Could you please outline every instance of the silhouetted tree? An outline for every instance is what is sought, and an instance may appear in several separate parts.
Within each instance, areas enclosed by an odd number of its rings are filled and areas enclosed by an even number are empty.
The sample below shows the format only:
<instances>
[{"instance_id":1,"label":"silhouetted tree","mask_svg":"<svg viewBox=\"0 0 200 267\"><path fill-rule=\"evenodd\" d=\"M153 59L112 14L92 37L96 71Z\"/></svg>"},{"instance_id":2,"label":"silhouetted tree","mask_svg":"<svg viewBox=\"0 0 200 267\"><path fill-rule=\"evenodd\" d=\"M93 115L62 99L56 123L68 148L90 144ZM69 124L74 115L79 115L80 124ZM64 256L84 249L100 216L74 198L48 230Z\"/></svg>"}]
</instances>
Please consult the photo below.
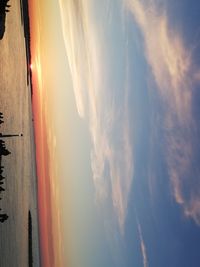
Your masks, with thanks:
<instances>
[{"instance_id":1,"label":"silhouetted tree","mask_svg":"<svg viewBox=\"0 0 200 267\"><path fill-rule=\"evenodd\" d=\"M6 214L0 214L0 223L2 223L7 220L9 216Z\"/></svg>"}]
</instances>

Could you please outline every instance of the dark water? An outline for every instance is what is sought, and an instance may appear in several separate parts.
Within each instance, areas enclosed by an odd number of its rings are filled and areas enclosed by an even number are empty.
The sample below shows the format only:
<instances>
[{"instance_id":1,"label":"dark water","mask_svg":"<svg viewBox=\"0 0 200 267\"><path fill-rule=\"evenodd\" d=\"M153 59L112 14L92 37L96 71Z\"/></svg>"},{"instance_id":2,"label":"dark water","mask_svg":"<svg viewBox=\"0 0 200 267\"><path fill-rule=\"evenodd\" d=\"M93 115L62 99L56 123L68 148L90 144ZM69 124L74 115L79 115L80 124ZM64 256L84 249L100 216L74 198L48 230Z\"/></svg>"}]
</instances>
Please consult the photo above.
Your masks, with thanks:
<instances>
[{"instance_id":1,"label":"dark water","mask_svg":"<svg viewBox=\"0 0 200 267\"><path fill-rule=\"evenodd\" d=\"M0 224L0 267L24 267L28 266L28 214L30 209L32 217L32 230L33 266L39 266L38 232L36 191L37 191L36 179L35 156L35 152L32 117L31 100L31 91L27 84L27 73L25 45L23 26L21 23L20 0L10 0L11 8L6 20L6 32L2 41L0 41L0 111L4 113L4 124L0 126L0 132L5 133L23 133L25 136L18 138L6 139L6 145L12 154L3 158L2 163L5 167L4 172L6 179L4 187L6 192L1 193L0 208L9 215L9 219L4 224Z\"/></svg>"}]
</instances>

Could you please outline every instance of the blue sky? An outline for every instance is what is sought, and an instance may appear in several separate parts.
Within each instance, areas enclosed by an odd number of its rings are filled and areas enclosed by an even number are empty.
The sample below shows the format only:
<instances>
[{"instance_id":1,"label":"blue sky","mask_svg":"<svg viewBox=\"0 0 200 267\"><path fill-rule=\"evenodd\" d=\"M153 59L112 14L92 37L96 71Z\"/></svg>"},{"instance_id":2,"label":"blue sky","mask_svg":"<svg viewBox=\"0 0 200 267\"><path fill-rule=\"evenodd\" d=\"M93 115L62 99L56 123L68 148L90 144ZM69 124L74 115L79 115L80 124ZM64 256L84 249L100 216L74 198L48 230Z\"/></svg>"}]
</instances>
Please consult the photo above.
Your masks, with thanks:
<instances>
[{"instance_id":1,"label":"blue sky","mask_svg":"<svg viewBox=\"0 0 200 267\"><path fill-rule=\"evenodd\" d=\"M61 193L63 201L62 210L64 221L64 246L72 267L119 267L126 266L145 267L186 266L195 267L199 266L200 256L198 249L200 242L200 187L199 110L200 93L199 50L200 31L199 16L200 6L197 1L147 0L67 0L59 0L61 21L57 10L51 11L58 20L58 27L62 26L62 30L53 33L56 52L59 43L59 52L54 55L57 60L54 79L59 80L59 89L53 90L55 119L54 133L57 143L59 158Z\"/></svg>"},{"instance_id":2,"label":"blue sky","mask_svg":"<svg viewBox=\"0 0 200 267\"><path fill-rule=\"evenodd\" d=\"M105 241L97 254L102 255L107 251L107 257L95 257L96 263L87 262L85 266L108 266L197 266L200 259L198 248L200 240L200 211L199 168L198 129L199 74L198 43L199 38L198 3L194 1L180 1L174 4L173 1L140 1L136 0L124 1L108 1L75 1L77 5L70 1L66 4L60 0L64 36L78 112L81 118L87 121L91 143L91 174L94 184L96 209L102 214L101 221L105 227L99 231L105 233ZM87 252L91 260L90 248ZM107 261L101 263L101 258Z\"/></svg>"}]
</instances>

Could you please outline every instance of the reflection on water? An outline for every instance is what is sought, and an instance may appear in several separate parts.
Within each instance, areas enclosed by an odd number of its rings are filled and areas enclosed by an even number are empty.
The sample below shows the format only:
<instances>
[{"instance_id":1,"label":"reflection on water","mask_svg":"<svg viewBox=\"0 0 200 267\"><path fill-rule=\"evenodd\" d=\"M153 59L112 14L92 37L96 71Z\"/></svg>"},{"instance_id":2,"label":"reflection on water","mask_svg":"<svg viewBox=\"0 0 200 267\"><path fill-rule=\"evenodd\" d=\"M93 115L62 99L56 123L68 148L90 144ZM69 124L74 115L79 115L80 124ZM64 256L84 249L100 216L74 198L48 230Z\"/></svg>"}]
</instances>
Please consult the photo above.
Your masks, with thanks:
<instances>
[{"instance_id":1,"label":"reflection on water","mask_svg":"<svg viewBox=\"0 0 200 267\"><path fill-rule=\"evenodd\" d=\"M31 102L31 91L27 84L27 72L25 48L24 37L24 33L21 22L20 5L20 0L13 0L11 11L7 17L6 26L6 32L3 39L0 43L0 109L4 114L4 119L5 123L1 126L1 133L23 133L23 137L10 139L6 140L6 147L13 153L8 157L4 158L2 163L5 167L4 174L6 177L5 186L5 192L1 193L2 200L0 202L0 207L9 214L9 218L4 224L0 225L0 267L16 266L23 267L28 266L28 214L30 209L32 217L32 234L33 266L39 266L38 238L37 229L36 178L34 145Z\"/></svg>"}]
</instances>

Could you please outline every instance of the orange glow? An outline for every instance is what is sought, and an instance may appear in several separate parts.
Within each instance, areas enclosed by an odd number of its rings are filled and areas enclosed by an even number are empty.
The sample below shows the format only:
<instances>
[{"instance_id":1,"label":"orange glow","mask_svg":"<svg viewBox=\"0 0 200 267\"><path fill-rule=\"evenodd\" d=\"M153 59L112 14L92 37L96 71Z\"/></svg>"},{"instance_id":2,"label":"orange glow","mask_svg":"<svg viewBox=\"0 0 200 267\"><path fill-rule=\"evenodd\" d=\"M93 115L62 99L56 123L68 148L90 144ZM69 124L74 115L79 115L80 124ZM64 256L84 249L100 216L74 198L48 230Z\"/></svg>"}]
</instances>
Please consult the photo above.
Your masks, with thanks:
<instances>
[{"instance_id":1,"label":"orange glow","mask_svg":"<svg viewBox=\"0 0 200 267\"><path fill-rule=\"evenodd\" d=\"M34 1L30 1L29 5L30 9L30 19L31 41L31 52L32 62L29 69L33 70L32 74L33 94L33 102L34 124L36 148L37 178L38 176L38 205L39 227L40 253L41 255L41 266L46 267L50 267L54 266L58 267L63 266L58 246L60 242L59 227L57 224L59 215L58 205L53 196L53 190L50 178L51 175L50 170L51 161L49 147L47 141L48 126L44 112L44 97L43 84L42 70L41 55L40 51L41 47L40 32L40 12L38 4Z\"/></svg>"}]
</instances>

